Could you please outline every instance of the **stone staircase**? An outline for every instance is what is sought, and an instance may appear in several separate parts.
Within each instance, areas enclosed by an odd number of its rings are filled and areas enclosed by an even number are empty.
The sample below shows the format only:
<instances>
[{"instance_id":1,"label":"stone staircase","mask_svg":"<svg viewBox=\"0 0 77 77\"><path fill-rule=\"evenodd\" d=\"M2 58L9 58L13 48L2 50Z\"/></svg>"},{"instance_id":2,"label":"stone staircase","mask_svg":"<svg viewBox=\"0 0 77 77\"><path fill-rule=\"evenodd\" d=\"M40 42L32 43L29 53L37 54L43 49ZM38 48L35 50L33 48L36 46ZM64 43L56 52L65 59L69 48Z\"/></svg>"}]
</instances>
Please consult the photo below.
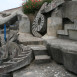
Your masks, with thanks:
<instances>
[{"instance_id":1,"label":"stone staircase","mask_svg":"<svg viewBox=\"0 0 77 77\"><path fill-rule=\"evenodd\" d=\"M35 57L35 61L33 61L37 64L43 63L47 63L51 61L51 57L48 55L46 46L44 45L30 45L30 47L33 51Z\"/></svg>"},{"instance_id":2,"label":"stone staircase","mask_svg":"<svg viewBox=\"0 0 77 77\"><path fill-rule=\"evenodd\" d=\"M19 42L24 45L27 46L29 46L33 51L35 58L35 63L43 63L50 62L50 56L48 56L47 52L47 48L46 48L44 40L42 38L38 38L33 36L30 34L20 34L19 37ZM23 37L23 38L22 39L22 37Z\"/></svg>"},{"instance_id":3,"label":"stone staircase","mask_svg":"<svg viewBox=\"0 0 77 77\"><path fill-rule=\"evenodd\" d=\"M57 32L58 35L59 35L59 37L65 36L66 37L74 40L77 40L76 35L75 35L77 30L77 26L75 24L65 24L65 26L64 26L64 30L59 30ZM74 35L73 35L73 32L74 32ZM73 31L72 33L71 31ZM72 37L73 36L73 38ZM71 32L71 33L70 32Z\"/></svg>"}]
</instances>

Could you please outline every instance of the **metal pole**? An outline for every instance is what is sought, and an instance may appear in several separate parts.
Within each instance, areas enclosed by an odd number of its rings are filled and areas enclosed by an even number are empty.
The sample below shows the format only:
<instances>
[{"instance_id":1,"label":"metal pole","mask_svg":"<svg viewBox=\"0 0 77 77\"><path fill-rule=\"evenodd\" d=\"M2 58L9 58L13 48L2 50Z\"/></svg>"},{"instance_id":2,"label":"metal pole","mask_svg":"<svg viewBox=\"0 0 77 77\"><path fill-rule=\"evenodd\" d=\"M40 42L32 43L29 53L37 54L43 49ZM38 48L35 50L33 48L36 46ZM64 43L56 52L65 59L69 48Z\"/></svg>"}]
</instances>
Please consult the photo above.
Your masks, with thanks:
<instances>
[{"instance_id":1,"label":"metal pole","mask_svg":"<svg viewBox=\"0 0 77 77\"><path fill-rule=\"evenodd\" d=\"M6 42L6 24L4 24L4 39Z\"/></svg>"}]
</instances>

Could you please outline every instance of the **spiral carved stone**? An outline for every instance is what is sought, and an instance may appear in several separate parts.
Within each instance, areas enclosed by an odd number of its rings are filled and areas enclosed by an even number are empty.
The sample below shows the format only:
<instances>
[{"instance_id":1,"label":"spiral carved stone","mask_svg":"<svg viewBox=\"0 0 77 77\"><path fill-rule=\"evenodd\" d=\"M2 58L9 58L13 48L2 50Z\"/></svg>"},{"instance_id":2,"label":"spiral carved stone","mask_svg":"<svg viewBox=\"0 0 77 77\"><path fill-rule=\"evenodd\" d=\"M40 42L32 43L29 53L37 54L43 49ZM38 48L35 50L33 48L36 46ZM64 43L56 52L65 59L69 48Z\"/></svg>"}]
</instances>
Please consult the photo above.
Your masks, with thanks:
<instances>
[{"instance_id":1,"label":"spiral carved stone","mask_svg":"<svg viewBox=\"0 0 77 77\"><path fill-rule=\"evenodd\" d=\"M41 15L41 10L45 8L44 7L48 4L46 3L44 3L41 8L37 14L36 18L34 20L32 27L32 31L33 35L37 37L41 37L42 36L41 32L42 33L45 31L46 27L46 20L44 15L42 13Z\"/></svg>"}]
</instances>

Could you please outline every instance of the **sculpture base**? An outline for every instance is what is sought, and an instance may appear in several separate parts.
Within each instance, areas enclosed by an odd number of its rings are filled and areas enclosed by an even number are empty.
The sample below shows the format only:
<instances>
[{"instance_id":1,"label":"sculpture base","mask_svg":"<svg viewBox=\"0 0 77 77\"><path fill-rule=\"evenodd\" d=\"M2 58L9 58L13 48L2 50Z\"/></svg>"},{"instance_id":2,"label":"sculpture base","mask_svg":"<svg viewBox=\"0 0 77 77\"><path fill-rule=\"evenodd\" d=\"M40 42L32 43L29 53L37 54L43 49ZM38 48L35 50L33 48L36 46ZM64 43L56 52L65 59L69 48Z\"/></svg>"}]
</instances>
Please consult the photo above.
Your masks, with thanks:
<instances>
[{"instance_id":1,"label":"sculpture base","mask_svg":"<svg viewBox=\"0 0 77 77\"><path fill-rule=\"evenodd\" d=\"M13 74L11 73L8 73L4 74L0 74L0 77L13 77Z\"/></svg>"}]
</instances>

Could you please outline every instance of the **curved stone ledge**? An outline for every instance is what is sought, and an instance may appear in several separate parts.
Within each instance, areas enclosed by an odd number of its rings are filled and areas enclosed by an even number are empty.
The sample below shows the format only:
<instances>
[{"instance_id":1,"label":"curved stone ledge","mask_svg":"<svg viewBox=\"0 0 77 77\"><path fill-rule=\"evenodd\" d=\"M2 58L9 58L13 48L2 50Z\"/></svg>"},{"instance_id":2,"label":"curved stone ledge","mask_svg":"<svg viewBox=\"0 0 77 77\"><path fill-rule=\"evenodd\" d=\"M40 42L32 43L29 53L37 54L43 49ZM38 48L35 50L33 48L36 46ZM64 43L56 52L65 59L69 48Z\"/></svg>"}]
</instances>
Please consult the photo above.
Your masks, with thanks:
<instances>
[{"instance_id":1,"label":"curved stone ledge","mask_svg":"<svg viewBox=\"0 0 77 77\"><path fill-rule=\"evenodd\" d=\"M32 50L28 50L26 51L20 53L22 54L20 54L16 57L12 59L14 60L10 60L6 62L3 62L2 66L1 64L0 67L0 74L12 72L16 70L21 68L30 64L34 58L33 55Z\"/></svg>"},{"instance_id":2,"label":"curved stone ledge","mask_svg":"<svg viewBox=\"0 0 77 77\"><path fill-rule=\"evenodd\" d=\"M49 51L50 54L54 60L58 63L63 64L66 69L76 74L77 74L77 43L74 41L65 40L59 39L55 39L53 40L48 40L47 43L48 46L47 47Z\"/></svg>"}]
</instances>

